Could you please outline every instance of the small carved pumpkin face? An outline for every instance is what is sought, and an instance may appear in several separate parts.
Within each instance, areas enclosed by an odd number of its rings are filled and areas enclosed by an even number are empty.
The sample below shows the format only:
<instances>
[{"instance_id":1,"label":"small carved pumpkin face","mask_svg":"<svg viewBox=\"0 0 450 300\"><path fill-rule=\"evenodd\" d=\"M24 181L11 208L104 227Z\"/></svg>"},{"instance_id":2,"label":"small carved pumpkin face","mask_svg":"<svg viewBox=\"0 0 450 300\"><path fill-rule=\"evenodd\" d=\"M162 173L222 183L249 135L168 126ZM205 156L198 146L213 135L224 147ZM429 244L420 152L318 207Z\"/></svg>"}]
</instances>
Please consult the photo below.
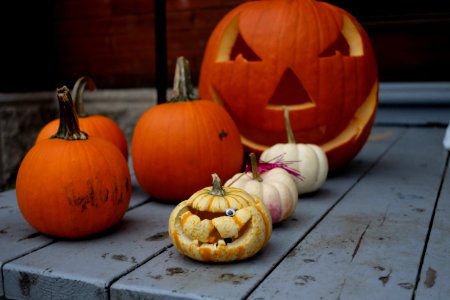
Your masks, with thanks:
<instances>
[{"instance_id":1,"label":"small carved pumpkin face","mask_svg":"<svg viewBox=\"0 0 450 300\"><path fill-rule=\"evenodd\" d=\"M287 106L290 112L294 134L299 142L321 145L327 153L344 144L350 144L350 150L341 151L336 164L333 159L330 166L342 165L352 158L367 139L376 109L378 84L376 63L367 34L351 15L339 8L320 1L308 0L248 1L233 10L218 24L210 37L202 64L199 89L202 96L220 103L229 111L239 128L244 145L251 150L259 153L274 144L286 142L283 117L283 106ZM364 142L355 143L356 139Z\"/></svg>"},{"instance_id":2,"label":"small carved pumpkin face","mask_svg":"<svg viewBox=\"0 0 450 300\"><path fill-rule=\"evenodd\" d=\"M215 175L212 187L205 188L195 193L189 199L178 204L172 212L169 221L169 234L176 248L182 253L194 259L201 261L212 261L221 262L245 259L255 254L266 245L271 235L272 229L270 213L260 200L250 195L241 189L220 186L220 179Z\"/></svg>"}]
</instances>

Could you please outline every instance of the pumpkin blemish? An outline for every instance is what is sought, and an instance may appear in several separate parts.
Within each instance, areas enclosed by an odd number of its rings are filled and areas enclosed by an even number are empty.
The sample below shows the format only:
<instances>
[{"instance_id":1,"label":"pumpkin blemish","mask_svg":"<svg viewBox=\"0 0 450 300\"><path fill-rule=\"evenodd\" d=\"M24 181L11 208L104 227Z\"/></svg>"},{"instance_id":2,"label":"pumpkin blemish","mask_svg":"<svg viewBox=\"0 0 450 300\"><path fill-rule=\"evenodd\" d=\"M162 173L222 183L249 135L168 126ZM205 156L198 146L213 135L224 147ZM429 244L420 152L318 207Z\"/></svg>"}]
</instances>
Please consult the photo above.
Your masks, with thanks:
<instances>
[{"instance_id":1,"label":"pumpkin blemish","mask_svg":"<svg viewBox=\"0 0 450 300\"><path fill-rule=\"evenodd\" d=\"M228 133L223 129L219 132L218 136L220 140L221 140L225 139L228 135Z\"/></svg>"}]
</instances>

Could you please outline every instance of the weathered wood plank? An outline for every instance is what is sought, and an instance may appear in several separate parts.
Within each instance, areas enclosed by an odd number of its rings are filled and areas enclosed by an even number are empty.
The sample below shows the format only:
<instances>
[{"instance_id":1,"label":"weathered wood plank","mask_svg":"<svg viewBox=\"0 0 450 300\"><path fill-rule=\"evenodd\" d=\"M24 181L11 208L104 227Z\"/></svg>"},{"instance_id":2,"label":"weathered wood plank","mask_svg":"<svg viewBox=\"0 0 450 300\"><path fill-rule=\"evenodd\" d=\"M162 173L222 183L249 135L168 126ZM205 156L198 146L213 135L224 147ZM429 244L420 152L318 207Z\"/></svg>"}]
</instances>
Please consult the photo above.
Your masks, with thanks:
<instances>
[{"instance_id":1,"label":"weathered wood plank","mask_svg":"<svg viewBox=\"0 0 450 300\"><path fill-rule=\"evenodd\" d=\"M135 175L133 167L131 158L129 158L128 163L129 168L131 176L132 190L132 195L130 200L129 209L132 209L146 202L147 201L149 201L150 197L140 186L138 181Z\"/></svg>"},{"instance_id":2,"label":"weathered wood plank","mask_svg":"<svg viewBox=\"0 0 450 300\"><path fill-rule=\"evenodd\" d=\"M18 208L16 199L15 190L11 190L0 194L0 269L7 262L52 243L52 239L46 237L36 232L25 220L22 216ZM0 271L0 297L4 296L3 276Z\"/></svg>"},{"instance_id":3,"label":"weathered wood plank","mask_svg":"<svg viewBox=\"0 0 450 300\"><path fill-rule=\"evenodd\" d=\"M252 294L250 299L290 298L313 299L411 299L417 276L427 234L429 224L435 203L446 158L446 153L440 145L444 133L442 129L424 129L410 128L377 164L314 229L283 261Z\"/></svg>"},{"instance_id":4,"label":"weathered wood plank","mask_svg":"<svg viewBox=\"0 0 450 300\"><path fill-rule=\"evenodd\" d=\"M450 169L447 168L444 184L438 201L429 241L421 271L419 283L417 287L415 299L421 299L425 300L432 299L448 299L450 296L450 286L449 282L450 276L450 191Z\"/></svg>"},{"instance_id":5,"label":"weathered wood plank","mask_svg":"<svg viewBox=\"0 0 450 300\"><path fill-rule=\"evenodd\" d=\"M11 190L0 194L0 268L6 263L36 250L44 247L54 242L54 240L39 233L26 222L19 210L16 197L15 190ZM133 194L130 203L129 209L136 207L149 200L149 196L140 188L136 179L130 161L130 168L133 190ZM3 272L0 272L0 297L4 295L3 278Z\"/></svg>"},{"instance_id":6,"label":"weathered wood plank","mask_svg":"<svg viewBox=\"0 0 450 300\"><path fill-rule=\"evenodd\" d=\"M236 299L244 297L261 281L298 242L348 192L396 139L402 130L384 128L380 130L375 130L371 140L351 165L339 175L330 177L320 191L315 194L303 197L300 201L296 211L290 219L279 225L275 226L271 240L265 249L254 257L242 262L225 264L208 264L196 262L183 256L174 248L169 249L119 280L111 286L111 299L126 299L131 297L142 298L160 297L165 298L178 297L195 299L202 298Z\"/></svg>"},{"instance_id":7,"label":"weathered wood plank","mask_svg":"<svg viewBox=\"0 0 450 300\"><path fill-rule=\"evenodd\" d=\"M7 298L22 299L58 299L68 297L72 299L108 299L108 287L113 280L135 268L170 245L167 230L167 222L172 206L150 202L127 212L121 223L111 232L91 239L72 241L58 241L52 244L4 265L3 270L3 275L5 286L5 294Z\"/></svg>"}]
</instances>

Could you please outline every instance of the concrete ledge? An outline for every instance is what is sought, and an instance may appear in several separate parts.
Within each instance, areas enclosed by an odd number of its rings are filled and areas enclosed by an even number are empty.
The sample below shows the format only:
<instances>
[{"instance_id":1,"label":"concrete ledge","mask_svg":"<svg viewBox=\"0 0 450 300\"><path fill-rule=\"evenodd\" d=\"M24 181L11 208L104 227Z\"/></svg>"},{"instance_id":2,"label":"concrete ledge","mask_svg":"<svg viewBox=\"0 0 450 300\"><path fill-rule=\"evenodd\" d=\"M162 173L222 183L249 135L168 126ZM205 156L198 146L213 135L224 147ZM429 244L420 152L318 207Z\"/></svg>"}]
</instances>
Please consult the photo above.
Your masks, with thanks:
<instances>
[{"instance_id":1,"label":"concrete ledge","mask_svg":"<svg viewBox=\"0 0 450 300\"><path fill-rule=\"evenodd\" d=\"M50 121L58 117L58 110L55 91L43 91L30 93L0 93L0 191L14 186L15 177L22 158L32 146L37 135L42 127ZM147 89L135 89L86 91L84 95L86 112L91 115L100 114L108 116L117 122L124 132L130 145L134 127L141 114L156 103L156 89L149 88Z\"/></svg>"},{"instance_id":2,"label":"concrete ledge","mask_svg":"<svg viewBox=\"0 0 450 300\"><path fill-rule=\"evenodd\" d=\"M17 170L22 158L31 147L37 135L42 127L51 120L58 117L57 110L56 95L54 91L44 91L29 93L0 93L0 190L13 186ZM85 108L88 114L102 114L110 117L116 121L124 132L130 145L134 127L141 114L152 106L156 105L156 90L152 88L143 88L141 89L117 89L89 91L85 91ZM381 82L379 96L381 108L406 107L435 107L450 106L450 82ZM387 117L383 119L377 118L378 122L389 124L393 121L390 115L382 114ZM428 124L437 118L434 112L430 118L425 120ZM447 119L447 111L445 111L443 117Z\"/></svg>"},{"instance_id":3,"label":"concrete ledge","mask_svg":"<svg viewBox=\"0 0 450 300\"><path fill-rule=\"evenodd\" d=\"M396 106L400 105L405 106L450 106L450 82L384 82L380 83L379 99L380 106Z\"/></svg>"}]
</instances>

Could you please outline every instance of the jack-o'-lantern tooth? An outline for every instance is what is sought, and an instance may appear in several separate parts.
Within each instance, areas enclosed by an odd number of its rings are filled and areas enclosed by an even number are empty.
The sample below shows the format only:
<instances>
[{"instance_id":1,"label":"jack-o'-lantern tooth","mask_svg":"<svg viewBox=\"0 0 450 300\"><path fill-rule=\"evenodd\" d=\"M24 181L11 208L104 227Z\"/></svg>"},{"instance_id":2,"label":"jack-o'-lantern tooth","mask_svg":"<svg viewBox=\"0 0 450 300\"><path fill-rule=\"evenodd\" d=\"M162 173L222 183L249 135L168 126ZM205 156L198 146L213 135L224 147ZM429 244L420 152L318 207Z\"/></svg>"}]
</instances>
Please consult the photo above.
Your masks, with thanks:
<instances>
[{"instance_id":1,"label":"jack-o'-lantern tooth","mask_svg":"<svg viewBox=\"0 0 450 300\"><path fill-rule=\"evenodd\" d=\"M245 209L238 210L233 218L235 222L235 223L240 224L240 227L243 227L250 219L252 215L249 209L245 208Z\"/></svg>"},{"instance_id":2,"label":"jack-o'-lantern tooth","mask_svg":"<svg viewBox=\"0 0 450 300\"><path fill-rule=\"evenodd\" d=\"M222 238L237 238L239 233L240 227L235 221L233 218L226 216L222 217L219 217L212 220L212 222Z\"/></svg>"},{"instance_id":3,"label":"jack-o'-lantern tooth","mask_svg":"<svg viewBox=\"0 0 450 300\"><path fill-rule=\"evenodd\" d=\"M214 228L210 220L204 220L200 221L200 218L188 211L181 216L183 221L182 226L183 231L187 235L193 240L198 240L202 242L209 242L209 237L211 232Z\"/></svg>"},{"instance_id":4,"label":"jack-o'-lantern tooth","mask_svg":"<svg viewBox=\"0 0 450 300\"><path fill-rule=\"evenodd\" d=\"M238 62L248 62L246 58L240 53L236 56L235 61Z\"/></svg>"}]
</instances>

